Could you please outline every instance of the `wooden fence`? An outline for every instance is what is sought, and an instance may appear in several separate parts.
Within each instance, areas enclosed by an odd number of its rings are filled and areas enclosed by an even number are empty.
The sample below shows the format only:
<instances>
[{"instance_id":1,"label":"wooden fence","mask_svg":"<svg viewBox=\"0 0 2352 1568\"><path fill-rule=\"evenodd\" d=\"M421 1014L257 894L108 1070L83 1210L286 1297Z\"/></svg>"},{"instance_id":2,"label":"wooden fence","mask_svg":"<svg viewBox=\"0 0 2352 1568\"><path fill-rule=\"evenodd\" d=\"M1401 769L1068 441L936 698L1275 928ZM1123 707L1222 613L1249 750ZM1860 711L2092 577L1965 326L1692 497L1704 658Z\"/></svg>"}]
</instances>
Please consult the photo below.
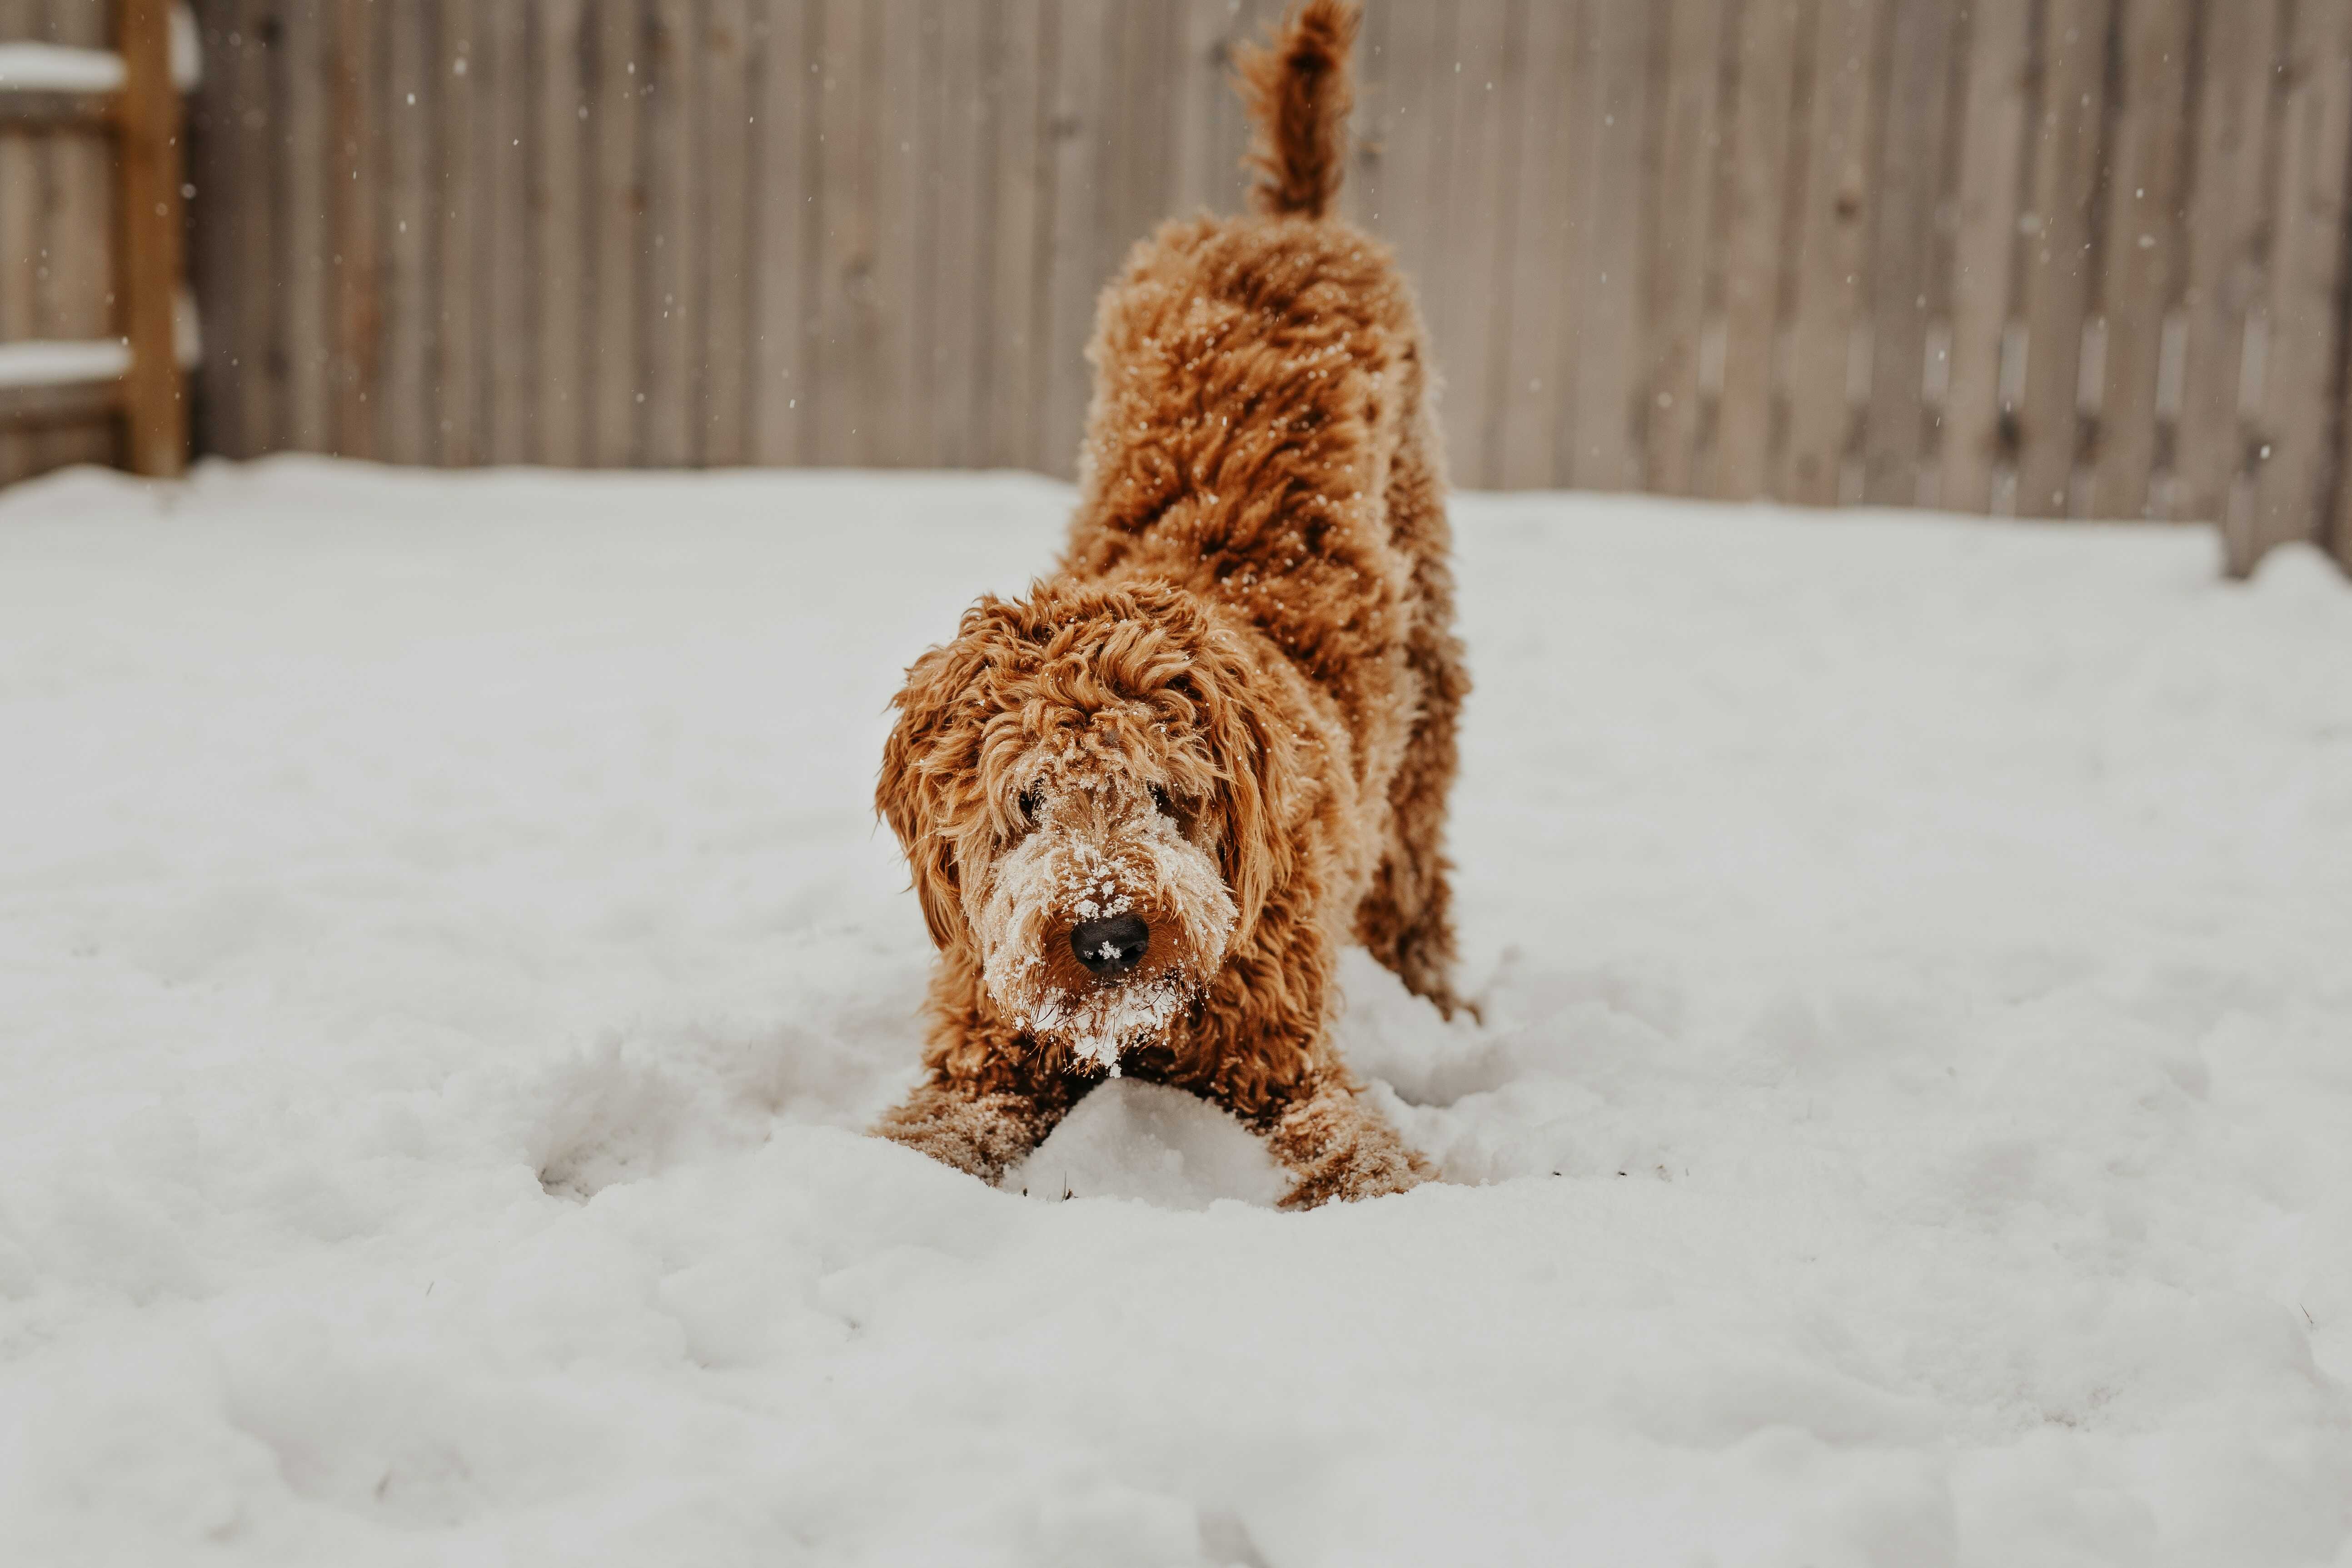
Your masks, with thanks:
<instances>
[{"instance_id":1,"label":"wooden fence","mask_svg":"<svg viewBox=\"0 0 2352 1568\"><path fill-rule=\"evenodd\" d=\"M2352 2L2314 0L1373 0L1367 18L1348 214L1391 238L1418 280L1447 383L1443 406L1455 481L2081 516L2219 520L2240 569L2281 539L2352 540L2341 487ZM1244 128L1225 80L1228 49L1278 8L1269 0L206 0L207 80L198 122L197 263L207 335L202 441L231 455L296 447L420 463L1010 465L1067 472L1087 392L1081 353L1097 291L1131 242L1165 214L1237 205Z\"/></svg>"}]
</instances>

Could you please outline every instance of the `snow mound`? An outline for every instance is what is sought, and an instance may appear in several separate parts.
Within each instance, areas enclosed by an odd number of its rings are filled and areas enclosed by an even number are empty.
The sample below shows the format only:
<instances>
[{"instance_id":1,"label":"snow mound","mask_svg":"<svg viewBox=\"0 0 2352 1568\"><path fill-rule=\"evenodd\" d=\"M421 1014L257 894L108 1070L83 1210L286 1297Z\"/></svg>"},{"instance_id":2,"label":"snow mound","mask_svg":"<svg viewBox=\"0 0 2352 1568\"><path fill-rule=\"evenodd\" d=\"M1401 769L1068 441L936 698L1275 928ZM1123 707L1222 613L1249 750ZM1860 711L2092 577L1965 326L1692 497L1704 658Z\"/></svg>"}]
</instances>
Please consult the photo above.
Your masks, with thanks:
<instances>
[{"instance_id":1,"label":"snow mound","mask_svg":"<svg viewBox=\"0 0 2352 1568\"><path fill-rule=\"evenodd\" d=\"M1029 1159L1007 1173L1000 1185L1034 1198L1127 1198L1171 1209L1202 1209L1224 1199L1270 1207L1288 1189L1289 1180L1269 1156L1262 1141L1223 1110L1186 1093L1162 1086L1121 1079L1109 1082L1087 1096Z\"/></svg>"}]
</instances>

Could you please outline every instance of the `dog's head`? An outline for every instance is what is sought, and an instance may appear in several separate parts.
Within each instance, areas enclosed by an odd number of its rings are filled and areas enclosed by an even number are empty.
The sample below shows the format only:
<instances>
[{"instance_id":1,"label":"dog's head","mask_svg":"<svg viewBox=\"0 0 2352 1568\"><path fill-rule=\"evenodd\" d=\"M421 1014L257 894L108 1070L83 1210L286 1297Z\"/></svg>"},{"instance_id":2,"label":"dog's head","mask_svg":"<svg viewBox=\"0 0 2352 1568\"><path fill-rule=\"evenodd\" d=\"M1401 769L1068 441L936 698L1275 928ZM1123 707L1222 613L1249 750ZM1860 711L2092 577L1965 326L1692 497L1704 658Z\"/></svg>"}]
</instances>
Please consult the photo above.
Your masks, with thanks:
<instances>
[{"instance_id":1,"label":"dog's head","mask_svg":"<svg viewBox=\"0 0 2352 1568\"><path fill-rule=\"evenodd\" d=\"M1296 738L1273 719L1261 674L1190 593L1160 584L1091 588L1044 583L1023 602L984 598L965 614L954 641L929 652L910 668L884 758L876 800L906 850L932 940L944 950L967 945L996 1008L1033 1038L1113 1068L1121 1048L1155 1037L1213 975L1287 877Z\"/></svg>"}]
</instances>

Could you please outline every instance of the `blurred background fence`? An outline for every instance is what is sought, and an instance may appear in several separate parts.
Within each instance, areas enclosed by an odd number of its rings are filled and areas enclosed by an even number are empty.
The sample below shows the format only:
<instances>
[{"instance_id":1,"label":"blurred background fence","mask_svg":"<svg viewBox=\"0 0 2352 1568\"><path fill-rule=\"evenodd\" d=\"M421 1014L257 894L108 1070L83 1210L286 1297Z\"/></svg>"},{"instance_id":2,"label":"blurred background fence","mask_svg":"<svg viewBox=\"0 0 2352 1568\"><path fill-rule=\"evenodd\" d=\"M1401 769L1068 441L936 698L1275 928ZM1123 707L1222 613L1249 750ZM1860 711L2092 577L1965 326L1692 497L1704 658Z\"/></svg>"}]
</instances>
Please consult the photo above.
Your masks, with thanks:
<instances>
[{"instance_id":1,"label":"blurred background fence","mask_svg":"<svg viewBox=\"0 0 2352 1568\"><path fill-rule=\"evenodd\" d=\"M2352 540L2343 511L2347 148L2352 150L2352 2L2315 0L1372 0L1345 211L1393 242L1418 282L1447 384L1443 406L1455 482L2221 521L2239 566L2281 539ZM1244 126L1225 79L1230 48L1281 7L1264 0L205 0L207 72L196 114L195 270L205 330L199 447L238 456L293 447L415 463L1005 465L1068 472L1087 393L1082 353L1097 292L1129 245L1165 215L1239 205Z\"/></svg>"}]
</instances>

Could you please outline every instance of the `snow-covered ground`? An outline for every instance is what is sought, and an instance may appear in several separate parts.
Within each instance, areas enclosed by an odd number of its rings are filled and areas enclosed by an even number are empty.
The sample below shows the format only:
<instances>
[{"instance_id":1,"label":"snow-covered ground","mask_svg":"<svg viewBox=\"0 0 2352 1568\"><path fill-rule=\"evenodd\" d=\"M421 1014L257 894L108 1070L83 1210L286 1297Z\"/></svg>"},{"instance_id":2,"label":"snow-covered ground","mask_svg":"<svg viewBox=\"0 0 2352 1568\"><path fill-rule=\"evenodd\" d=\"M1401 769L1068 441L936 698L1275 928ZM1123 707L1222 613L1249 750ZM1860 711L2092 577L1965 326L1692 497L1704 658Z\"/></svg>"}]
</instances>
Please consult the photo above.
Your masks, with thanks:
<instances>
[{"instance_id":1,"label":"snow-covered ground","mask_svg":"<svg viewBox=\"0 0 2352 1568\"><path fill-rule=\"evenodd\" d=\"M1255 1143L1194 1101L1127 1084L1090 1100L1004 1192L857 1134L910 1077L926 941L867 793L896 674L982 588L1015 589L1049 558L1068 492L1023 477L438 477L286 459L160 489L80 471L0 497L0 1563L58 1563L1820 1564L2352 1564L2352 590L2306 551L2225 586L2205 533L1780 513L1570 498L1463 498L1456 511L1474 696L1454 825L1467 977L1488 1022L1448 1028L1366 962L1350 970L1352 1056L1448 1184L1292 1216Z\"/></svg>"}]
</instances>

